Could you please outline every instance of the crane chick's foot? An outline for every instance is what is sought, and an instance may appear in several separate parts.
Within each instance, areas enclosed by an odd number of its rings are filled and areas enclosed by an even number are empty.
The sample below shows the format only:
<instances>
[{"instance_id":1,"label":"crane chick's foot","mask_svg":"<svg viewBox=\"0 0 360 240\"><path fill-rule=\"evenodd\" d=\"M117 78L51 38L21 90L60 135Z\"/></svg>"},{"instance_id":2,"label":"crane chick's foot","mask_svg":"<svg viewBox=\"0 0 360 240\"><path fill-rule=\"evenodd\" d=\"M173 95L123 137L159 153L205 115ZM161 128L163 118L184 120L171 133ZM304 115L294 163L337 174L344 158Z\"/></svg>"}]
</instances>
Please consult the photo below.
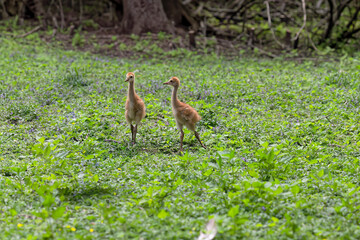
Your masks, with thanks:
<instances>
[{"instance_id":1,"label":"crane chick's foot","mask_svg":"<svg viewBox=\"0 0 360 240\"><path fill-rule=\"evenodd\" d=\"M198 133L196 131L194 132L197 139L201 145L204 149L208 149L206 147L201 141Z\"/></svg>"}]
</instances>

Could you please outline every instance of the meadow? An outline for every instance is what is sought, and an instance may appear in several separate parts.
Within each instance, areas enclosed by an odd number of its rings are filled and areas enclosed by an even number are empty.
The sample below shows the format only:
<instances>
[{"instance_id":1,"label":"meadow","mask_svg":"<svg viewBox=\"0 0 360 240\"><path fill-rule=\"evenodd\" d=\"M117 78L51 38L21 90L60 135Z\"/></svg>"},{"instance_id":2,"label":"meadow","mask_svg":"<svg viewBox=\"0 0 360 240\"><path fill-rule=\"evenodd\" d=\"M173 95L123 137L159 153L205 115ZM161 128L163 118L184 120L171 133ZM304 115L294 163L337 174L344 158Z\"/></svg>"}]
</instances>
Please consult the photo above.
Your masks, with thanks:
<instances>
[{"instance_id":1,"label":"meadow","mask_svg":"<svg viewBox=\"0 0 360 240\"><path fill-rule=\"evenodd\" d=\"M360 55L322 61L307 60L269 59L241 56L232 60L210 54L200 55L185 51L163 58L114 58L82 52L62 50L42 44L32 45L21 39L0 38L0 239L196 239L210 218L215 218L218 229L216 239L360 239L359 151ZM197 127L202 140L209 149L203 149L190 131L185 130L184 154L179 154L179 137L170 104L171 89L163 85L173 75L181 80L179 98L194 107L202 117ZM131 145L130 129L125 120L124 111L127 89L125 73L136 70L136 90L147 106L147 115L138 130L137 145Z\"/></svg>"}]
</instances>

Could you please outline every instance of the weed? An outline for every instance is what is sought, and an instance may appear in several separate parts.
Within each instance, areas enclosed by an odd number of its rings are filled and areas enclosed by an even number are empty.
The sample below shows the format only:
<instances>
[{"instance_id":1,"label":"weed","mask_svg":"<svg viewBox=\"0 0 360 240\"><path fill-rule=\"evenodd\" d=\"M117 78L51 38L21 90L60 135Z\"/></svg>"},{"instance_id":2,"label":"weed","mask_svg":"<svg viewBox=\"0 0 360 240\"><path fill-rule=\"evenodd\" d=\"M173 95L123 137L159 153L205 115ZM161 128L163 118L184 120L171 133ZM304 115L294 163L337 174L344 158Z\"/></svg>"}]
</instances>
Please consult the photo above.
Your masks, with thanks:
<instances>
[{"instance_id":1,"label":"weed","mask_svg":"<svg viewBox=\"0 0 360 240\"><path fill-rule=\"evenodd\" d=\"M68 70L64 76L62 78L62 82L70 86L74 87L85 86L89 85L89 82L85 79L84 74L85 76L85 71L82 72L77 69L78 68L74 68L69 70Z\"/></svg>"},{"instance_id":2,"label":"weed","mask_svg":"<svg viewBox=\"0 0 360 240\"><path fill-rule=\"evenodd\" d=\"M81 24L86 28L90 28L95 29L95 30L99 28L99 25L91 19L86 19L82 21Z\"/></svg>"},{"instance_id":3,"label":"weed","mask_svg":"<svg viewBox=\"0 0 360 240\"><path fill-rule=\"evenodd\" d=\"M131 34L130 37L132 40L136 41L140 39L140 36L135 34Z\"/></svg>"},{"instance_id":4,"label":"weed","mask_svg":"<svg viewBox=\"0 0 360 240\"><path fill-rule=\"evenodd\" d=\"M4 118L12 123L16 123L24 121L32 121L38 118L39 114L36 105L32 102L10 101L6 106L5 115L4 113Z\"/></svg>"},{"instance_id":5,"label":"weed","mask_svg":"<svg viewBox=\"0 0 360 240\"><path fill-rule=\"evenodd\" d=\"M161 41L166 39L167 37L165 32L159 32L157 35L159 40Z\"/></svg>"},{"instance_id":6,"label":"weed","mask_svg":"<svg viewBox=\"0 0 360 240\"><path fill-rule=\"evenodd\" d=\"M72 41L72 46L75 47L79 46L82 47L84 45L85 41L84 37L83 37L79 31L77 31L74 35Z\"/></svg>"}]
</instances>

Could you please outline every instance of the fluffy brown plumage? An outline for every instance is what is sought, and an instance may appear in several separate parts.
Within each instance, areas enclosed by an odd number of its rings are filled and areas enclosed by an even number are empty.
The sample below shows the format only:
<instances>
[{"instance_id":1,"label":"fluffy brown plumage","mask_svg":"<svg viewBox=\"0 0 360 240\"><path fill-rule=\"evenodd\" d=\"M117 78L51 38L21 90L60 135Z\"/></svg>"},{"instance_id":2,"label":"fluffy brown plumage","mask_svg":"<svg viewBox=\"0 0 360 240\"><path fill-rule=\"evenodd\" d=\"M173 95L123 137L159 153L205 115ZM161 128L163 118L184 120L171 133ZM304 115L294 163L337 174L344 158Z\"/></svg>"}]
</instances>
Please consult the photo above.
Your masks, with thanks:
<instances>
[{"instance_id":1,"label":"fluffy brown plumage","mask_svg":"<svg viewBox=\"0 0 360 240\"><path fill-rule=\"evenodd\" d=\"M135 74L131 72L130 72L128 73L127 73L125 82L129 82L129 85L127 98L125 108L125 116L126 120L130 125L131 130L132 134L132 142L135 143L136 141L137 127L138 125L145 116L145 109L146 111L145 105L142 99L136 94L134 85L135 83ZM132 125L133 121L135 124L135 126Z\"/></svg>"},{"instance_id":2,"label":"fluffy brown plumage","mask_svg":"<svg viewBox=\"0 0 360 240\"><path fill-rule=\"evenodd\" d=\"M177 97L177 91L180 85L180 80L176 77L172 77L169 81L164 83L164 84L173 86L172 98L171 99L173 115L174 115L176 121L177 127L180 132L180 150L182 153L183 149L183 140L184 134L183 129L182 131L184 125L190 130L194 132L195 135L202 147L206 149L205 145L201 142L199 135L196 131L195 129L196 127L196 123L201 120L201 118L197 111L189 105L178 100Z\"/></svg>"}]
</instances>

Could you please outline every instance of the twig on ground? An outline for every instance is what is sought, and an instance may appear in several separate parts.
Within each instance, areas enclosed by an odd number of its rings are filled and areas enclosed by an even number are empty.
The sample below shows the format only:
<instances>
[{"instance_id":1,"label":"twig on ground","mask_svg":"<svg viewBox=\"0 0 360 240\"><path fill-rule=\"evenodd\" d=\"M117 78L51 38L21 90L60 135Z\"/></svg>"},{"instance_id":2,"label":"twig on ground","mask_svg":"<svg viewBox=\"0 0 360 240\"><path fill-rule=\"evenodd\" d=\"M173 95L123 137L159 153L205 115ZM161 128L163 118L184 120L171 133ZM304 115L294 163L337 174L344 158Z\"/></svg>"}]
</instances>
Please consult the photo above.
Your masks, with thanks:
<instances>
[{"instance_id":1,"label":"twig on ground","mask_svg":"<svg viewBox=\"0 0 360 240\"><path fill-rule=\"evenodd\" d=\"M36 32L40 30L41 28L40 24L39 26L36 27L30 31L24 34L17 36L17 38L23 38Z\"/></svg>"},{"instance_id":2,"label":"twig on ground","mask_svg":"<svg viewBox=\"0 0 360 240\"><path fill-rule=\"evenodd\" d=\"M254 48L256 48L260 51L259 52L271 58L276 58L277 56L260 48L256 46L252 45L250 45Z\"/></svg>"},{"instance_id":3,"label":"twig on ground","mask_svg":"<svg viewBox=\"0 0 360 240\"><path fill-rule=\"evenodd\" d=\"M312 121L310 122L315 122L320 120L324 118L326 118L332 125L333 123L329 118L328 119L329 115L324 115L326 116L323 116L319 118Z\"/></svg>"},{"instance_id":4,"label":"twig on ground","mask_svg":"<svg viewBox=\"0 0 360 240\"><path fill-rule=\"evenodd\" d=\"M121 143L122 142L111 139L105 139L104 141L108 142L112 142L116 143L121 144Z\"/></svg>"},{"instance_id":5,"label":"twig on ground","mask_svg":"<svg viewBox=\"0 0 360 240\"><path fill-rule=\"evenodd\" d=\"M327 117L329 116L324 117L332 124L334 123Z\"/></svg>"},{"instance_id":6,"label":"twig on ground","mask_svg":"<svg viewBox=\"0 0 360 240\"><path fill-rule=\"evenodd\" d=\"M345 146L334 144L329 144L329 146L334 147L345 148Z\"/></svg>"}]
</instances>

